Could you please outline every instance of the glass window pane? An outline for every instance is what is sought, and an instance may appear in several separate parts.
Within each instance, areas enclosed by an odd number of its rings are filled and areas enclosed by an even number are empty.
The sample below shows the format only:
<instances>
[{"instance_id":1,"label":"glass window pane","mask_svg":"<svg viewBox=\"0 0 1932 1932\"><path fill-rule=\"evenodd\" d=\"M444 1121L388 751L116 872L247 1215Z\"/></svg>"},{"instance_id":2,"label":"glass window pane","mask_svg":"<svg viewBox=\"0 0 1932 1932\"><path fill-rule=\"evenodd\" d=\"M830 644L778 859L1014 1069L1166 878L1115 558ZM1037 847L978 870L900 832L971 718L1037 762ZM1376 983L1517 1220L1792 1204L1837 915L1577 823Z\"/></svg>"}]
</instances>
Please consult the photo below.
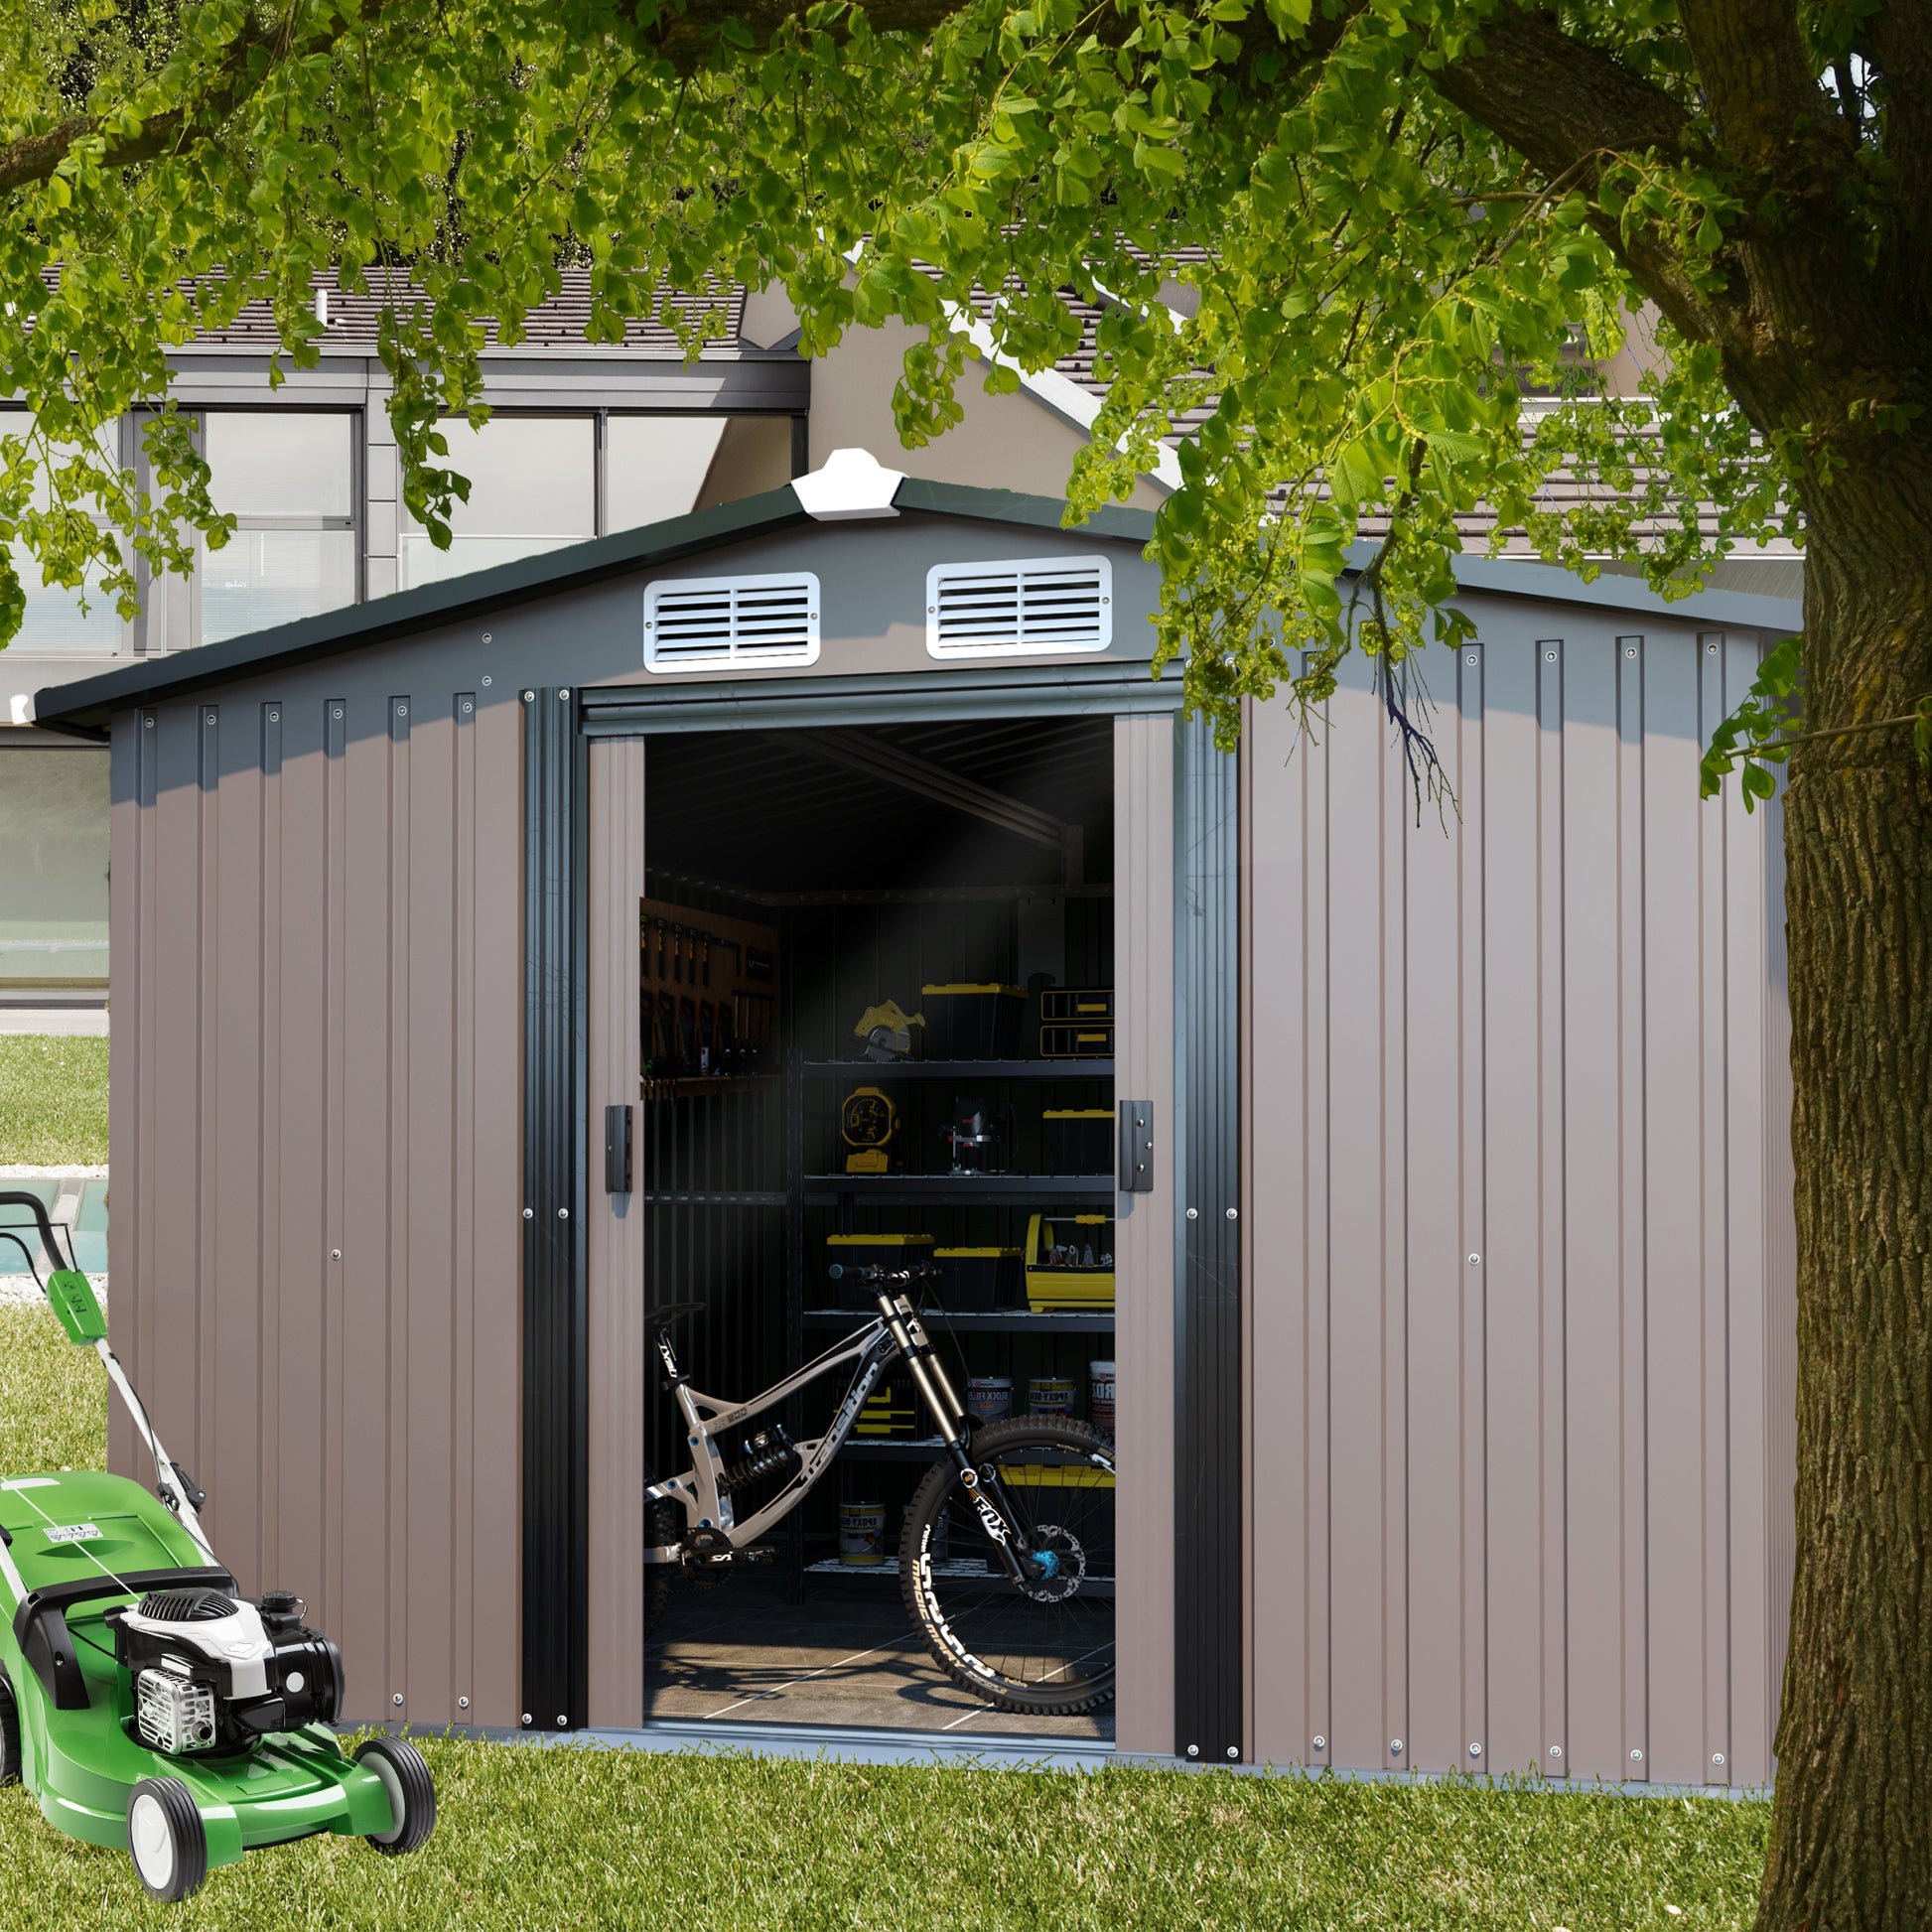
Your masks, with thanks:
<instances>
[{"instance_id":1,"label":"glass window pane","mask_svg":"<svg viewBox=\"0 0 1932 1932\"><path fill-rule=\"evenodd\" d=\"M352 417L346 414L216 411L204 417L204 452L211 472L211 493L216 509L242 517L277 516L348 517L352 512Z\"/></svg>"},{"instance_id":2,"label":"glass window pane","mask_svg":"<svg viewBox=\"0 0 1932 1932\"><path fill-rule=\"evenodd\" d=\"M566 547L580 539L573 537L455 537L448 551L437 550L427 534L405 534L400 538L399 582L402 589L446 581L470 572Z\"/></svg>"},{"instance_id":3,"label":"glass window pane","mask_svg":"<svg viewBox=\"0 0 1932 1932\"><path fill-rule=\"evenodd\" d=\"M609 532L629 529L690 512L697 505L701 489L716 458L728 419L721 416L650 417L613 416L608 420L606 463L607 504L606 528Z\"/></svg>"},{"instance_id":4,"label":"glass window pane","mask_svg":"<svg viewBox=\"0 0 1932 1932\"><path fill-rule=\"evenodd\" d=\"M211 642L338 609L355 601L355 533L349 530L242 530L217 552L204 552L199 564L202 593L202 642Z\"/></svg>"},{"instance_id":5,"label":"glass window pane","mask_svg":"<svg viewBox=\"0 0 1932 1932\"><path fill-rule=\"evenodd\" d=\"M459 537L581 540L595 535L595 428L591 418L495 418L474 432L463 419L446 420L441 426L450 454L438 462L470 480L470 498L453 506L452 529ZM407 528L421 529L404 512Z\"/></svg>"},{"instance_id":6,"label":"glass window pane","mask_svg":"<svg viewBox=\"0 0 1932 1932\"><path fill-rule=\"evenodd\" d=\"M0 983L103 983L107 976L109 760L106 751L6 746L0 749L0 821L8 830L0 845Z\"/></svg>"},{"instance_id":7,"label":"glass window pane","mask_svg":"<svg viewBox=\"0 0 1932 1932\"><path fill-rule=\"evenodd\" d=\"M17 545L12 556L25 593L26 607L23 621L12 648L20 651L62 653L111 653L121 648L123 623L111 598L100 591L91 572L84 614L78 592L46 584L35 559Z\"/></svg>"}]
</instances>

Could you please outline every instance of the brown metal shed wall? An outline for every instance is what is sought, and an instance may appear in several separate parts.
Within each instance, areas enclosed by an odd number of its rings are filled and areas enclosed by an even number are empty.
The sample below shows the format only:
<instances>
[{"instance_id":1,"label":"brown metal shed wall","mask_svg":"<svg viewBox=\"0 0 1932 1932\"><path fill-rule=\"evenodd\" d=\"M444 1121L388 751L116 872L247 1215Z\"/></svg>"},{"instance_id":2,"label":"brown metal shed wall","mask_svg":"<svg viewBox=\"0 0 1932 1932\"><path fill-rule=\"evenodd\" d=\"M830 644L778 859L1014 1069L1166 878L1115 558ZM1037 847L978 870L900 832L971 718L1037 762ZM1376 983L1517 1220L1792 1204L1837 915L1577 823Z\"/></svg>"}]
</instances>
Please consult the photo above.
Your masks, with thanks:
<instances>
[{"instance_id":1,"label":"brown metal shed wall","mask_svg":"<svg viewBox=\"0 0 1932 1932\"><path fill-rule=\"evenodd\" d=\"M1157 1180L1152 1192L1119 1194L1117 1210L1118 1532L1122 1580L1117 1602L1119 1685L1116 1735L1121 1749L1165 1754L1174 1749L1174 1517L1175 1255L1174 1073L1174 726L1171 717L1122 717L1115 722L1115 869L1116 978L1119 992L1116 1092L1122 1100L1151 1100Z\"/></svg>"},{"instance_id":2,"label":"brown metal shed wall","mask_svg":"<svg viewBox=\"0 0 1932 1932\"><path fill-rule=\"evenodd\" d=\"M1698 800L1700 747L1755 673L1758 639L1667 626L1626 636L1575 608L1468 599L1481 642L1425 655L1432 733L1456 804L1421 811L1377 699L1359 674L1335 697L1319 742L1300 743L1280 701L1255 710L1244 751L1250 1051L1253 1746L1258 1757L1350 1767L1498 1770L1703 1783L1767 1779L1789 1481L1780 1473L1789 1297L1776 1257L1790 1210L1773 1154L1788 1106L1767 1067L1782 999L1769 953L1774 818Z\"/></svg>"},{"instance_id":3,"label":"brown metal shed wall","mask_svg":"<svg viewBox=\"0 0 1932 1932\"><path fill-rule=\"evenodd\" d=\"M644 1112L639 1102L638 905L645 888L645 739L595 740L589 747L588 1094L590 1142L588 1228L589 1410L589 1694L592 1725L630 1726L641 1722L644 1701L642 1566L645 1403L649 1362L643 1323L645 1301ZM605 1191L602 1133L608 1104L631 1108L633 1192L621 1196Z\"/></svg>"},{"instance_id":4,"label":"brown metal shed wall","mask_svg":"<svg viewBox=\"0 0 1932 1932\"><path fill-rule=\"evenodd\" d=\"M114 1340L164 1433L207 1487L214 1546L245 1587L292 1587L345 1649L350 1718L513 1724L517 1721L518 1293L520 731L514 705L478 709L474 693L363 690L332 699L314 674L297 698L180 703L119 715L114 730L112 1036L110 1126L115 1202L109 1242ZM114 1467L138 1474L130 1430L117 1423L109 1448Z\"/></svg>"}]
</instances>

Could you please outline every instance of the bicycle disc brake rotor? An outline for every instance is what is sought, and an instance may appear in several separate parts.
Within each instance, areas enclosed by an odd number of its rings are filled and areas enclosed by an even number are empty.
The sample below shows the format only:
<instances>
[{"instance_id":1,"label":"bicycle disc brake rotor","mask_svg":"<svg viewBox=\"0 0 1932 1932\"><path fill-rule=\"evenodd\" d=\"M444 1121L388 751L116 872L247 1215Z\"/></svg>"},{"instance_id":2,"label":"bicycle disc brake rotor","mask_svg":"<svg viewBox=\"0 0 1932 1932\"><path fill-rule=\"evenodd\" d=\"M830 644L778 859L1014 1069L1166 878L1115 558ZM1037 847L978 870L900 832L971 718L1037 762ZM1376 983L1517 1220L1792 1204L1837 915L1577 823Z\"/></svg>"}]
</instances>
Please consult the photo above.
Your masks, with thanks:
<instances>
[{"instance_id":1,"label":"bicycle disc brake rotor","mask_svg":"<svg viewBox=\"0 0 1932 1932\"><path fill-rule=\"evenodd\" d=\"M1031 1540L1031 1549L1020 1559L1030 1578L1021 1587L1028 1598L1040 1603L1061 1603L1077 1593L1086 1575L1086 1552L1076 1535L1059 1525L1043 1524L1035 1527Z\"/></svg>"}]
</instances>

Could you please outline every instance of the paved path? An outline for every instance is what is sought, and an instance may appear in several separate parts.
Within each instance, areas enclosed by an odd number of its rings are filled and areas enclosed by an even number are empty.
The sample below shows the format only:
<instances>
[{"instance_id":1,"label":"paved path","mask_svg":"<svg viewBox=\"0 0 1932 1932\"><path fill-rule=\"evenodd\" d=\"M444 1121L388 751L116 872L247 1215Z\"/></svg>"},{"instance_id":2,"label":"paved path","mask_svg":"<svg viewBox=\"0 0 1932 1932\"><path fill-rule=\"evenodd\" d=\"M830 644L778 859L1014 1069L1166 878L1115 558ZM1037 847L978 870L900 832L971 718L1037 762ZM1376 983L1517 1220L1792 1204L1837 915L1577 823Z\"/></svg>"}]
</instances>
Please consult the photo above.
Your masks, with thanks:
<instances>
[{"instance_id":1,"label":"paved path","mask_svg":"<svg viewBox=\"0 0 1932 1932\"><path fill-rule=\"evenodd\" d=\"M109 1031L107 1010L103 1007L20 1007L0 1005L0 1035L28 1035L73 1036L106 1036Z\"/></svg>"}]
</instances>

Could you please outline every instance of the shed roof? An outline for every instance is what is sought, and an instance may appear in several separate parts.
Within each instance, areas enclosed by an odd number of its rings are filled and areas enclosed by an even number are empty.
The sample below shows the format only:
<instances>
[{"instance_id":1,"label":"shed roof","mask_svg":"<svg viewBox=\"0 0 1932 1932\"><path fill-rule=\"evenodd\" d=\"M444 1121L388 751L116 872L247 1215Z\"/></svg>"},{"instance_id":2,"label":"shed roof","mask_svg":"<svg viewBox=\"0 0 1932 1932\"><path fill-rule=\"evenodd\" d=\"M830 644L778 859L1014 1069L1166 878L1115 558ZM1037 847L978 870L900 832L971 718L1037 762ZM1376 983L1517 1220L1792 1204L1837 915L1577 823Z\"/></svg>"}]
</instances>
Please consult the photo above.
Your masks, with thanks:
<instances>
[{"instance_id":1,"label":"shed roof","mask_svg":"<svg viewBox=\"0 0 1932 1932\"><path fill-rule=\"evenodd\" d=\"M471 617L593 585L605 579L811 522L794 488L785 487L265 629L48 688L36 695L35 722L43 726L102 736L111 712L151 700L186 696L253 674L387 642ZM892 499L894 508L1062 532L1065 504L1057 498L902 478ZM1111 506L1088 519L1079 534L1146 543L1152 535L1154 516L1147 511Z\"/></svg>"},{"instance_id":2,"label":"shed roof","mask_svg":"<svg viewBox=\"0 0 1932 1932\"><path fill-rule=\"evenodd\" d=\"M36 698L37 724L91 736L104 736L111 713L147 701L192 695L237 678L388 642L474 616L583 588L613 577L811 522L795 487L785 487L153 660L142 660L90 678L43 689ZM1678 621L1779 631L1801 628L1803 608L1797 601L1713 590L1671 604L1629 578L1605 578L1589 585L1564 569L1536 563L1468 557L1456 560L1458 584L1463 590L1672 617ZM1064 502L1056 498L907 478L900 478L891 498L894 509L1063 532ZM1154 532L1152 512L1115 506L1094 513L1078 534L1146 544ZM1352 565L1365 565L1376 546L1353 545Z\"/></svg>"}]
</instances>

